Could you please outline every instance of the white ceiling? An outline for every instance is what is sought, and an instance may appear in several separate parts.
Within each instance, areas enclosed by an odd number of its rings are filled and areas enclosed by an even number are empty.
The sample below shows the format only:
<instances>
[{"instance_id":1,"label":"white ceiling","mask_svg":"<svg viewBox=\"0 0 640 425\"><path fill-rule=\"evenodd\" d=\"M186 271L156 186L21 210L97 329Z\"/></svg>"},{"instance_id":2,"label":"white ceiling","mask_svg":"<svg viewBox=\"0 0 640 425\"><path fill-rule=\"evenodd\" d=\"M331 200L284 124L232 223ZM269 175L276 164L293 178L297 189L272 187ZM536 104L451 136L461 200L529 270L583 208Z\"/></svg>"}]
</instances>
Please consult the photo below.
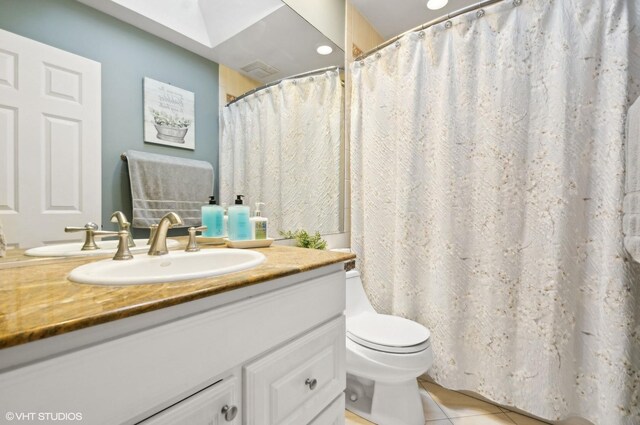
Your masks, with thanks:
<instances>
[{"instance_id":1,"label":"white ceiling","mask_svg":"<svg viewBox=\"0 0 640 425\"><path fill-rule=\"evenodd\" d=\"M295 74L328 66L344 65L344 53L338 46L281 0L77 0L90 6L202 56L236 70L258 81L266 83ZM267 64L265 68L275 72L246 71L241 69L257 61ZM318 55L315 48L322 44L329 45L335 50L332 54L325 56Z\"/></svg>"},{"instance_id":2,"label":"white ceiling","mask_svg":"<svg viewBox=\"0 0 640 425\"><path fill-rule=\"evenodd\" d=\"M431 10L426 7L427 0L397 0L393 1L385 0L351 0L353 4L358 10L374 27L381 36L386 40L427 22L465 7L479 2L479 0L449 0L448 4L443 8L435 11Z\"/></svg>"}]
</instances>

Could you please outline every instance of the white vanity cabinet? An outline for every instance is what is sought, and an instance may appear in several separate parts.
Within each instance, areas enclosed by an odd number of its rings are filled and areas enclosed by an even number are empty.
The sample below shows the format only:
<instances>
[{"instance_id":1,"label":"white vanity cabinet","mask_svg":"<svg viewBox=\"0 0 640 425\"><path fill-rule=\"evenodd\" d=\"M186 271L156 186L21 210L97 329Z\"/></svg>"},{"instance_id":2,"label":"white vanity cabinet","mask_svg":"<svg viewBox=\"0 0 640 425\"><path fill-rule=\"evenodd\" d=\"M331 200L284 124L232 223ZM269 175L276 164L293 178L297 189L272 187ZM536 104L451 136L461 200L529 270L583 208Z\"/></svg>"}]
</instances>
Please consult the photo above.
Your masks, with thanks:
<instances>
[{"instance_id":1,"label":"white vanity cabinet","mask_svg":"<svg viewBox=\"0 0 640 425\"><path fill-rule=\"evenodd\" d=\"M26 344L0 350L0 399L5 410L16 412L80 412L84 424L205 425L222 424L245 425L331 425L344 423L345 355L345 275L341 262L189 302Z\"/></svg>"},{"instance_id":2,"label":"white vanity cabinet","mask_svg":"<svg viewBox=\"0 0 640 425\"><path fill-rule=\"evenodd\" d=\"M236 377L231 377L222 380L167 409L140 423L140 425L238 425L242 424L238 405L240 398L240 383Z\"/></svg>"},{"instance_id":3,"label":"white vanity cabinet","mask_svg":"<svg viewBox=\"0 0 640 425\"><path fill-rule=\"evenodd\" d=\"M327 406L344 390L346 382L345 361L345 318L340 317L246 366L245 371L245 389L246 425L292 425L309 423L323 408Z\"/></svg>"}]
</instances>

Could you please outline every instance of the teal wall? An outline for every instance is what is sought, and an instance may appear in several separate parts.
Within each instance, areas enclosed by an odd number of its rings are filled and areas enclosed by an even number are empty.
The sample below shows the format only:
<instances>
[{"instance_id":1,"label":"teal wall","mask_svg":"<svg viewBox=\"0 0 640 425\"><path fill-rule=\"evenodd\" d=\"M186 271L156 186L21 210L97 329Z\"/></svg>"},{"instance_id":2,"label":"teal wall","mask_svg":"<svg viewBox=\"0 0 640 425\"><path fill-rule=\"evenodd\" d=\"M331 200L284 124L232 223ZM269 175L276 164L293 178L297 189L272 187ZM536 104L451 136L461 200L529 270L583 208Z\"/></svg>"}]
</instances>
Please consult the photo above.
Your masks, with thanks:
<instances>
[{"instance_id":1,"label":"teal wall","mask_svg":"<svg viewBox=\"0 0 640 425\"><path fill-rule=\"evenodd\" d=\"M0 28L102 63L102 220L106 230L114 227L108 222L111 212L121 209L131 218L130 191L126 166L120 159L120 153L131 149L209 161L217 174L218 166L218 64L73 0L0 0ZM196 151L143 143L143 78L146 76L195 93ZM219 190L216 176L215 194Z\"/></svg>"}]
</instances>

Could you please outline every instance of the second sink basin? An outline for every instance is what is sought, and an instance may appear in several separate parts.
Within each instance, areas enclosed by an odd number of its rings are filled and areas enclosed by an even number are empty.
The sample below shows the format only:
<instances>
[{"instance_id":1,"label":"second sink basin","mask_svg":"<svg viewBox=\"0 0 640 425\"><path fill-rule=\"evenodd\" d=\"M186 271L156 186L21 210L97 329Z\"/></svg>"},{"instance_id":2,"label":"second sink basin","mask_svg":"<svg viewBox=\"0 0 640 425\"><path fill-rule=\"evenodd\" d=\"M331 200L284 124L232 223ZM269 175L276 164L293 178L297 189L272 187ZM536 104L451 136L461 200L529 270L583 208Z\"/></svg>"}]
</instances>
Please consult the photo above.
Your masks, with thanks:
<instances>
[{"instance_id":1,"label":"second sink basin","mask_svg":"<svg viewBox=\"0 0 640 425\"><path fill-rule=\"evenodd\" d=\"M121 261L105 260L83 265L72 270L69 276L69 280L80 283L103 285L127 285L161 283L215 276L245 270L263 263L266 257L260 253L255 251L228 249L210 249L197 252L174 251L162 256L137 255L131 260Z\"/></svg>"},{"instance_id":2,"label":"second sink basin","mask_svg":"<svg viewBox=\"0 0 640 425\"><path fill-rule=\"evenodd\" d=\"M29 249L24 254L28 256L45 257L62 257L85 256L116 254L118 244L118 240L97 240L96 244L101 248L96 250L90 250L82 251L83 242L76 242L53 245L47 245ZM136 247L131 247L129 252L134 253L148 251L147 239L134 239ZM177 240L167 239L167 245L169 249L176 247L180 244Z\"/></svg>"}]
</instances>

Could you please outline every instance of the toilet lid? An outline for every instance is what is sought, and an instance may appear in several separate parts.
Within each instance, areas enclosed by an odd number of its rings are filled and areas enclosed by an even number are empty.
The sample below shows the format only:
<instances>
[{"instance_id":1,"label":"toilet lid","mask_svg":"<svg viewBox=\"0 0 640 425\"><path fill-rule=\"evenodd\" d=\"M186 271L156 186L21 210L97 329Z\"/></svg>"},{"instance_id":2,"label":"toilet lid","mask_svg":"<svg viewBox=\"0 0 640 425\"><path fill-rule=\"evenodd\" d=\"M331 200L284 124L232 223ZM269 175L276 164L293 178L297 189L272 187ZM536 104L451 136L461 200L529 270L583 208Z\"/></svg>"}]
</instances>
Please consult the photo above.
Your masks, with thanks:
<instances>
[{"instance_id":1,"label":"toilet lid","mask_svg":"<svg viewBox=\"0 0 640 425\"><path fill-rule=\"evenodd\" d=\"M392 353L414 353L426 349L429 345L430 332L427 328L413 321L401 317L365 312L356 316L347 318L346 331L349 339L363 346L380 351Z\"/></svg>"}]
</instances>

